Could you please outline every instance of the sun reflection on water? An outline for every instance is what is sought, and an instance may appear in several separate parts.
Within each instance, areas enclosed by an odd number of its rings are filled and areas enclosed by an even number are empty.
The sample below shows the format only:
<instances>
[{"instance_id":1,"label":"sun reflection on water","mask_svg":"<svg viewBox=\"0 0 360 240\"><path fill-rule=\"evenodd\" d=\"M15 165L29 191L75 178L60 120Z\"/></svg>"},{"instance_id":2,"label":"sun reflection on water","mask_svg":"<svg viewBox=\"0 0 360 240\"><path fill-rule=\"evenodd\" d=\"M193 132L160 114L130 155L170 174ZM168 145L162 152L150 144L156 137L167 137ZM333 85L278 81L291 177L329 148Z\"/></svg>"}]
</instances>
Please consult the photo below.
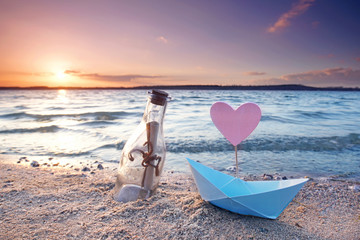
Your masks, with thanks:
<instances>
[{"instance_id":1,"label":"sun reflection on water","mask_svg":"<svg viewBox=\"0 0 360 240\"><path fill-rule=\"evenodd\" d=\"M68 102L69 100L67 96L67 90L63 89L59 89L58 92L57 99L61 101L62 102Z\"/></svg>"}]
</instances>

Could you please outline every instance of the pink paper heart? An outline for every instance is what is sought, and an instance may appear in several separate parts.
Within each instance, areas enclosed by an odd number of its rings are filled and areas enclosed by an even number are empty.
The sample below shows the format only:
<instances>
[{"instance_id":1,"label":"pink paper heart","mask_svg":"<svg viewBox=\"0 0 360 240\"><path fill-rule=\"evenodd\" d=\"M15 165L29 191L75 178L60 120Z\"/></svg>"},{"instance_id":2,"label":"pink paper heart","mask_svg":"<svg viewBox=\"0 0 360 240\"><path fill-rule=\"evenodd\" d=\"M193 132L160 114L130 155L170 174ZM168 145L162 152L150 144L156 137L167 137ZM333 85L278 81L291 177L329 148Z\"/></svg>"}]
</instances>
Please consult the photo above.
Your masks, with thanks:
<instances>
[{"instance_id":1,"label":"pink paper heart","mask_svg":"<svg viewBox=\"0 0 360 240\"><path fill-rule=\"evenodd\" d=\"M245 103L240 106L235 110L229 105L224 102L217 102L212 105L210 110L210 114L213 122L219 131L235 146L237 145L249 136L257 126L261 118L261 111L258 105L254 103Z\"/></svg>"}]
</instances>

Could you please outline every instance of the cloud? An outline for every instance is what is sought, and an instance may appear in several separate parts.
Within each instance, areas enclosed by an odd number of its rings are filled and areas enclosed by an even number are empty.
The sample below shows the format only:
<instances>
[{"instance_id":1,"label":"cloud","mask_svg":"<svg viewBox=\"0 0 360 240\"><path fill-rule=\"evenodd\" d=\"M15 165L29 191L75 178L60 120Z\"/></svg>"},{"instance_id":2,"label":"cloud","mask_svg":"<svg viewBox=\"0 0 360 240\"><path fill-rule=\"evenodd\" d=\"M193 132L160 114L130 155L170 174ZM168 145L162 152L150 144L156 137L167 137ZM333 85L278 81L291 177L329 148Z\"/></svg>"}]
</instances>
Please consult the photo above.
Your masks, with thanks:
<instances>
[{"instance_id":1,"label":"cloud","mask_svg":"<svg viewBox=\"0 0 360 240\"><path fill-rule=\"evenodd\" d=\"M36 76L45 77L54 76L55 74L51 72L28 72L12 71L3 71L5 72L0 72L1 75L13 75L30 76Z\"/></svg>"},{"instance_id":2,"label":"cloud","mask_svg":"<svg viewBox=\"0 0 360 240\"><path fill-rule=\"evenodd\" d=\"M129 82L135 79L155 78L161 78L164 76L154 75L141 75L137 74L117 75L106 75L95 73L83 73L79 71L75 70L67 70L63 73L78 77L96 80L105 81L124 82Z\"/></svg>"},{"instance_id":3,"label":"cloud","mask_svg":"<svg viewBox=\"0 0 360 240\"><path fill-rule=\"evenodd\" d=\"M354 59L357 61L360 62L360 57L358 57Z\"/></svg>"},{"instance_id":4,"label":"cloud","mask_svg":"<svg viewBox=\"0 0 360 240\"><path fill-rule=\"evenodd\" d=\"M243 75L248 76L255 76L266 75L266 73L265 72L261 72L251 71L249 72L243 72Z\"/></svg>"},{"instance_id":5,"label":"cloud","mask_svg":"<svg viewBox=\"0 0 360 240\"><path fill-rule=\"evenodd\" d=\"M199 71L203 71L206 69L202 66L196 66L195 69Z\"/></svg>"},{"instance_id":6,"label":"cloud","mask_svg":"<svg viewBox=\"0 0 360 240\"><path fill-rule=\"evenodd\" d=\"M313 21L311 24L313 28L313 29L317 29L319 27L320 23L319 21Z\"/></svg>"},{"instance_id":7,"label":"cloud","mask_svg":"<svg viewBox=\"0 0 360 240\"><path fill-rule=\"evenodd\" d=\"M328 59L333 58L336 56L334 54L330 53L329 54L323 55L319 55L318 58L323 59Z\"/></svg>"},{"instance_id":8,"label":"cloud","mask_svg":"<svg viewBox=\"0 0 360 240\"><path fill-rule=\"evenodd\" d=\"M360 70L356 70L351 68L345 68L340 67L336 68L331 68L320 70L315 70L302 73L289 74L285 75L275 78L256 80L256 84L300 84L312 86L327 87L335 86L354 87L360 87Z\"/></svg>"},{"instance_id":9,"label":"cloud","mask_svg":"<svg viewBox=\"0 0 360 240\"><path fill-rule=\"evenodd\" d=\"M168 43L168 39L163 36L159 36L157 39L157 41L162 43L167 44Z\"/></svg>"},{"instance_id":10,"label":"cloud","mask_svg":"<svg viewBox=\"0 0 360 240\"><path fill-rule=\"evenodd\" d=\"M71 70L65 70L64 73L67 74L79 74L80 72L81 71Z\"/></svg>"},{"instance_id":11,"label":"cloud","mask_svg":"<svg viewBox=\"0 0 360 240\"><path fill-rule=\"evenodd\" d=\"M304 13L312 4L315 0L301 0L296 4L294 4L292 8L287 12L281 15L277 21L271 26L267 29L267 32L272 33L278 32L278 31L283 29L291 25L291 24L290 20Z\"/></svg>"}]
</instances>

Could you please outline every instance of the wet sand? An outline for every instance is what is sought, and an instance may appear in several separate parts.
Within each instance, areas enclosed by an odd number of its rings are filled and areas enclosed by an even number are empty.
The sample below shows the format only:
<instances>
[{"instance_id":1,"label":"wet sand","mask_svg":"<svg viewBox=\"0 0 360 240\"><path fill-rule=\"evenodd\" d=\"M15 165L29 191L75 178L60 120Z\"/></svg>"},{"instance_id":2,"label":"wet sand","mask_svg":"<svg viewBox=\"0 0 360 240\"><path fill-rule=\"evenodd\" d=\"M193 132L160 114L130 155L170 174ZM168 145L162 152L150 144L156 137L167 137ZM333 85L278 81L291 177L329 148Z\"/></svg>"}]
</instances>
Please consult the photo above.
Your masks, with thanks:
<instances>
[{"instance_id":1,"label":"wet sand","mask_svg":"<svg viewBox=\"0 0 360 240\"><path fill-rule=\"evenodd\" d=\"M31 167L30 162L15 163L6 163L0 160L0 239L360 239L360 200L359 183L348 181L335 181L328 179L313 179L308 182L284 211L276 220L271 220L235 214L211 205L201 199L191 175L180 173L165 172L156 194L149 199L126 203L115 202L112 198L116 171L108 169L94 169L89 172L56 166L47 166Z\"/></svg>"}]
</instances>

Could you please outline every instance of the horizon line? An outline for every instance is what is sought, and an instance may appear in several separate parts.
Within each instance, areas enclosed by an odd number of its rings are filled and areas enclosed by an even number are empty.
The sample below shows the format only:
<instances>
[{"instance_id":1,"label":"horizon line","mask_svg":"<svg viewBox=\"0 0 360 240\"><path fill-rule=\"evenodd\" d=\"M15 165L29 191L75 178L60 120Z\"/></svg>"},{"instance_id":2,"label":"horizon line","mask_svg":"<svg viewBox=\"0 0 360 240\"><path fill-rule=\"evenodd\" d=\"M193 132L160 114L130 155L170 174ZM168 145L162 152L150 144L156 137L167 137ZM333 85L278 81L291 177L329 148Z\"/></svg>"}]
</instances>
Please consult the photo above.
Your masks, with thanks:
<instances>
[{"instance_id":1,"label":"horizon line","mask_svg":"<svg viewBox=\"0 0 360 240\"><path fill-rule=\"evenodd\" d=\"M197 90L195 89L204 90L215 90L219 89L226 90L323 90L356 91L360 91L359 87L330 86L326 87L316 87L299 84L258 85L218 85L214 84L204 85L197 85L148 85L129 87L81 87L59 86L54 87L44 86L34 86L26 87L12 86L10 87L0 86L0 90L62 90L60 89L69 90L126 90L149 89L158 88L172 90L170 89L179 90Z\"/></svg>"}]
</instances>

